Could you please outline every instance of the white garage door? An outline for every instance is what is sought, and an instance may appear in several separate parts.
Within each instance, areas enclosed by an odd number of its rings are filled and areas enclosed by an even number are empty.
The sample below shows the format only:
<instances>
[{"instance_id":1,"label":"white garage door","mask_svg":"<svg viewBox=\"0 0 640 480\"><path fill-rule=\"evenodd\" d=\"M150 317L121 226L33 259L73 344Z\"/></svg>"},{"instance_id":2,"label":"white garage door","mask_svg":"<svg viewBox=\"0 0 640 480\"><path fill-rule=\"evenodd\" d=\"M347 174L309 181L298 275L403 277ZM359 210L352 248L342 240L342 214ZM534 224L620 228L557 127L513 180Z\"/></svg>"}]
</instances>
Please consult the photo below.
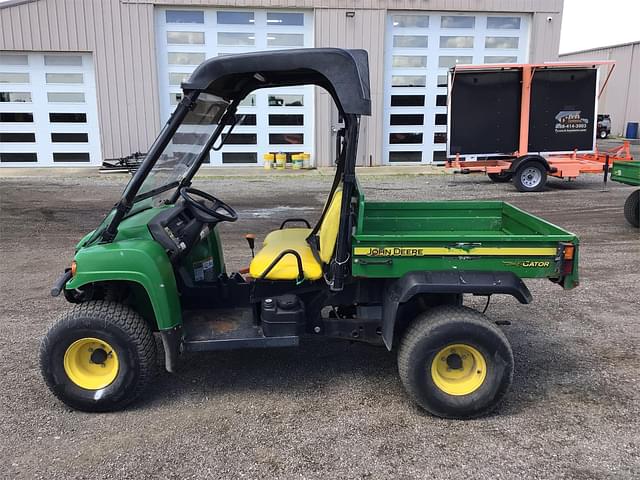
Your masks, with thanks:
<instances>
[{"instance_id":1,"label":"white garage door","mask_svg":"<svg viewBox=\"0 0 640 480\"><path fill-rule=\"evenodd\" d=\"M430 12L420 13L393 12L388 15L385 43L385 118L384 160L388 164L408 164L442 162L446 160L447 90L447 70L455 64L505 63L526 62L528 57L529 15L466 13L462 14Z\"/></svg>"},{"instance_id":2,"label":"white garage door","mask_svg":"<svg viewBox=\"0 0 640 480\"><path fill-rule=\"evenodd\" d=\"M188 77L195 67L207 58L245 52L292 48L311 47L313 43L312 14L306 11L260 10L180 9L157 9L156 14L157 45L161 99L161 108L164 119L168 118L181 98L180 83ZM215 165L259 165L263 163L263 154L269 152L311 152L313 148L313 86L258 90L247 98L238 110L239 115L245 115L243 124L236 127L221 151L210 151L210 164Z\"/></svg>"},{"instance_id":3,"label":"white garage door","mask_svg":"<svg viewBox=\"0 0 640 480\"><path fill-rule=\"evenodd\" d=\"M50 53L0 52L0 166L60 166L101 165L99 132L98 128L95 83L91 54L69 53Z\"/></svg>"}]
</instances>

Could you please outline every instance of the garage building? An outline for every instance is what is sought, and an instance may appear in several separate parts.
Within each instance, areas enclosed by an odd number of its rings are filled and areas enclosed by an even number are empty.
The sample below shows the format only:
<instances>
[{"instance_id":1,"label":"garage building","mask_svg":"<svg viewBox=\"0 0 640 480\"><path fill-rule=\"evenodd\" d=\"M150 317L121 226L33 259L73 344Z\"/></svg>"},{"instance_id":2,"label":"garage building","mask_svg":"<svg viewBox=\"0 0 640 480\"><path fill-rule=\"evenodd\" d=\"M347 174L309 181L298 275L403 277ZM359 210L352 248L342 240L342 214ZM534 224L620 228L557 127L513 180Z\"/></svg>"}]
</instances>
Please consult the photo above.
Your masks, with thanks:
<instances>
[{"instance_id":1,"label":"garage building","mask_svg":"<svg viewBox=\"0 0 640 480\"><path fill-rule=\"evenodd\" d=\"M307 47L363 48L369 52L373 116L364 120L358 162L362 166L431 164L444 161L446 141L446 73L451 65L469 63L539 62L557 60L563 0L484 0L473 2L454 0L204 0L10 0L0 4L0 166L57 166L100 165L102 160L146 150L180 98L180 84L204 58L250 51ZM310 152L315 166L331 166L338 118L327 93L315 87L262 90L247 98L240 110L246 117L220 152L211 152L210 165L241 166L261 165L264 152Z\"/></svg>"}]
</instances>

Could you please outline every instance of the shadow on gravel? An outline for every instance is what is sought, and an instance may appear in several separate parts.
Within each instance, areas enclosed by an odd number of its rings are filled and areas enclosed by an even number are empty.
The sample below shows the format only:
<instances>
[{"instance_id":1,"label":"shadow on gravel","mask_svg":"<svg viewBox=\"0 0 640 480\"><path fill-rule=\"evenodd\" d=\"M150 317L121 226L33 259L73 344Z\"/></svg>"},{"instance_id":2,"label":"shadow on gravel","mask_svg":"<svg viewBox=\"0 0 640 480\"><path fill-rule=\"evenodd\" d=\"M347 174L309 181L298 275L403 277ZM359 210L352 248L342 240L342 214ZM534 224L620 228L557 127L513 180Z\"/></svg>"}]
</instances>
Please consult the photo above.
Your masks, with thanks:
<instances>
[{"instance_id":1,"label":"shadow on gravel","mask_svg":"<svg viewBox=\"0 0 640 480\"><path fill-rule=\"evenodd\" d=\"M315 339L305 339L299 348L291 348L217 352L190 354L182 358L177 374L168 374L161 365L155 382L144 396L133 408L144 408L156 401L175 401L183 397L207 395L244 395L251 392L265 392L290 396L309 394L322 395L323 391L331 389L334 383L353 383L354 387L366 390L368 396L376 396L391 389L401 395L402 389L397 373L395 352L388 352L385 348L343 341Z\"/></svg>"},{"instance_id":2,"label":"shadow on gravel","mask_svg":"<svg viewBox=\"0 0 640 480\"><path fill-rule=\"evenodd\" d=\"M413 404L406 396L398 377L395 352L388 352L385 348L343 341L310 338L304 339L300 348L216 352L186 355L181 361L178 373L169 375L161 365L155 382L140 401L133 405L134 409L145 409L157 403L169 404L199 397L265 394L312 398L328 395L334 384L351 385L355 395L383 400L385 395L394 395L396 401L403 401L409 409ZM497 411L498 415L517 414L532 408L552 396L570 394L578 399L611 394L605 391L599 391L597 386L576 381L580 376L579 352L572 346L553 341L523 327L509 326L505 331L513 347L516 365L513 384L504 404ZM416 407L415 413L429 415Z\"/></svg>"}]
</instances>

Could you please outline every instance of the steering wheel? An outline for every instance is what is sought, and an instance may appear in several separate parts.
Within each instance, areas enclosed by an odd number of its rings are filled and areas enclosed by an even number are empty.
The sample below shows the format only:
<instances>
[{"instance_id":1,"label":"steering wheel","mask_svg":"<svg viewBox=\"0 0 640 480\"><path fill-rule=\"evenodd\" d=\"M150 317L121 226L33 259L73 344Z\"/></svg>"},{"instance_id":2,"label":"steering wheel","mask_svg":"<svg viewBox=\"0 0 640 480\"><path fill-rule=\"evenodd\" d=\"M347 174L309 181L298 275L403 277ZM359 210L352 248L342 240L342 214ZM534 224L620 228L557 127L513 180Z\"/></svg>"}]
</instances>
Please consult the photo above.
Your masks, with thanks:
<instances>
[{"instance_id":1,"label":"steering wheel","mask_svg":"<svg viewBox=\"0 0 640 480\"><path fill-rule=\"evenodd\" d=\"M221 221L234 222L239 218L235 210L222 201L211 195L202 191L189 187L184 187L180 189L180 195L191 208L192 212L197 219L205 223L215 223ZM209 207L208 202L212 203Z\"/></svg>"}]
</instances>

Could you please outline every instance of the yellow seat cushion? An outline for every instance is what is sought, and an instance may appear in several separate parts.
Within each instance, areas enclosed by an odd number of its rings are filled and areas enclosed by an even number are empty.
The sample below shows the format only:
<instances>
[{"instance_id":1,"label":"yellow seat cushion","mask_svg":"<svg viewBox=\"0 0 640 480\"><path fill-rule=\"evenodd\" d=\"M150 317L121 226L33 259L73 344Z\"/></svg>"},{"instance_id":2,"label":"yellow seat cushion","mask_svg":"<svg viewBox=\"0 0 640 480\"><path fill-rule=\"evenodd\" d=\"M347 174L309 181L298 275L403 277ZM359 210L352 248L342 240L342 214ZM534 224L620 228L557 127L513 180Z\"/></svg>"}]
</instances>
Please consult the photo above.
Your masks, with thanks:
<instances>
[{"instance_id":1,"label":"yellow seat cushion","mask_svg":"<svg viewBox=\"0 0 640 480\"><path fill-rule=\"evenodd\" d=\"M262 245L269 243L273 241L278 242L285 242L290 241L295 242L299 241L301 236L304 241L308 237L312 230L309 228L285 228L287 229L276 230L269 233L265 238Z\"/></svg>"},{"instance_id":2,"label":"yellow seat cushion","mask_svg":"<svg viewBox=\"0 0 640 480\"><path fill-rule=\"evenodd\" d=\"M295 250L301 257L305 279L316 280L322 277L322 267L315 258L311 249L306 240L311 230L304 228L291 228L271 232L265 239L262 247L251 262L249 272L252 277L259 278L272 262L283 250ZM274 267L265 278L272 280L294 280L298 278L298 270L297 261L294 255L285 255Z\"/></svg>"},{"instance_id":3,"label":"yellow seat cushion","mask_svg":"<svg viewBox=\"0 0 640 480\"><path fill-rule=\"evenodd\" d=\"M310 280L316 280L322 277L323 271L322 266L315 258L310 246L306 240L312 230L307 228L288 228L270 232L264 239L263 246L251 262L249 270L250 275L255 278L260 278L263 273L280 253L286 250L294 250L300 255L305 279ZM329 206L318 231L320 260L325 264L330 262L335 250L339 226L342 197L342 188L336 190L330 201ZM271 280L294 280L298 278L298 270L296 257L290 254L283 257L265 277Z\"/></svg>"}]
</instances>

